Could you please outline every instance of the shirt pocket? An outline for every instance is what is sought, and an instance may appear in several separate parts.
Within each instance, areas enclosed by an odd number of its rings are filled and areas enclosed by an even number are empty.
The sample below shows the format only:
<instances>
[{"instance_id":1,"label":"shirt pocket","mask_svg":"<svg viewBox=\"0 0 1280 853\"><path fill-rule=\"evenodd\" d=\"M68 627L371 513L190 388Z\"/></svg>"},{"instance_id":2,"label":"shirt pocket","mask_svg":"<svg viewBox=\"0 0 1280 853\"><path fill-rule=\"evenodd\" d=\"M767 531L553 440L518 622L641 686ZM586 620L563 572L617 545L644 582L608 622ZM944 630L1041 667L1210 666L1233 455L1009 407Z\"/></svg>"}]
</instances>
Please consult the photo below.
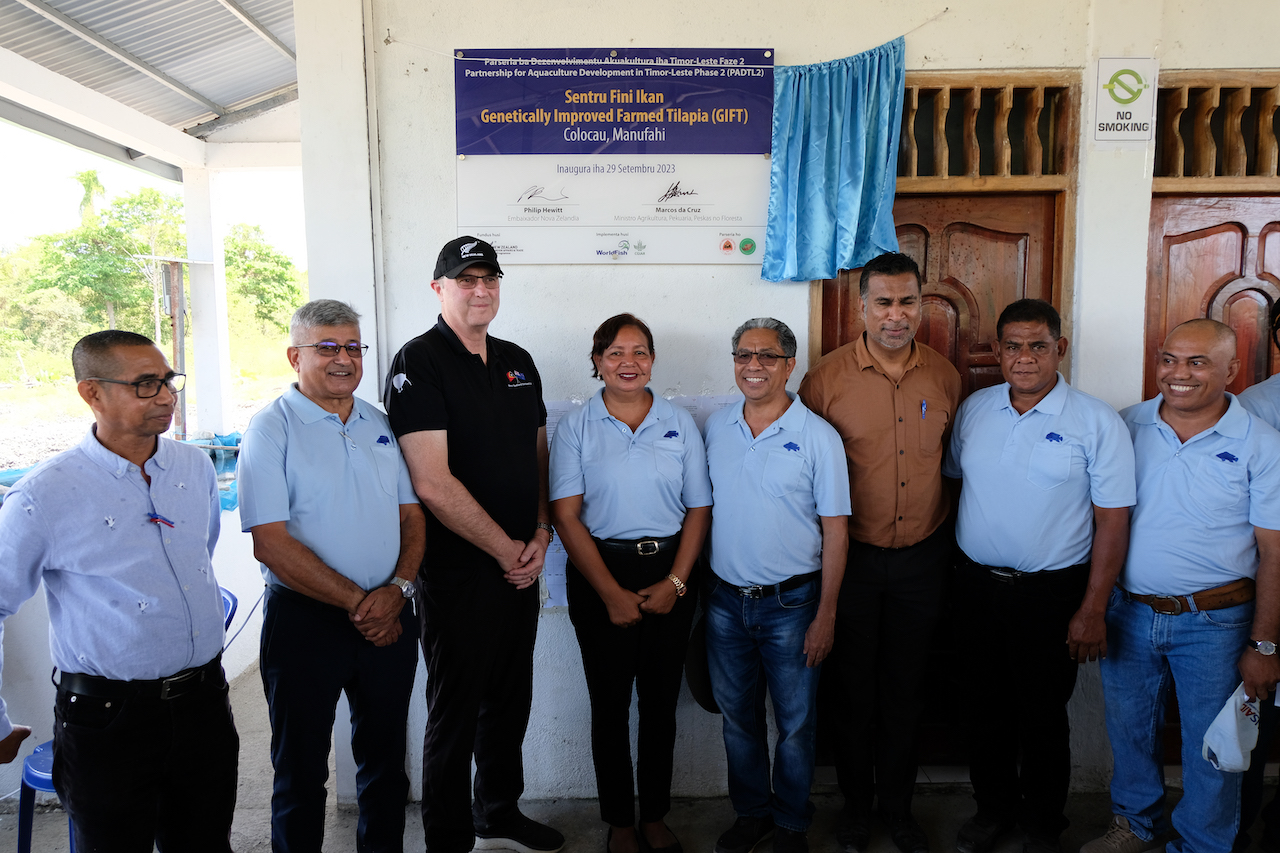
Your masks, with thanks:
<instances>
[{"instance_id":1,"label":"shirt pocket","mask_svg":"<svg viewBox=\"0 0 1280 853\"><path fill-rule=\"evenodd\" d=\"M663 440L654 444L653 449L655 466L658 477L671 483L678 485L683 482L683 462L684 446L681 442L673 440Z\"/></svg>"},{"instance_id":2,"label":"shirt pocket","mask_svg":"<svg viewBox=\"0 0 1280 853\"><path fill-rule=\"evenodd\" d=\"M762 484L767 493L775 497L783 497L797 490L801 484L804 472L805 460L795 451L776 451L767 456L763 477Z\"/></svg>"},{"instance_id":3,"label":"shirt pocket","mask_svg":"<svg viewBox=\"0 0 1280 853\"><path fill-rule=\"evenodd\" d=\"M940 402L930 401L927 400L921 404L922 412L920 428L920 451L927 453L937 453L941 450L942 438L948 424L950 413L943 409Z\"/></svg>"},{"instance_id":4,"label":"shirt pocket","mask_svg":"<svg viewBox=\"0 0 1280 853\"><path fill-rule=\"evenodd\" d=\"M1248 480L1246 466L1237 462L1227 462L1215 456L1201 459L1197 467L1195 476L1190 485L1190 495L1194 502L1208 513L1215 514L1234 509L1248 496Z\"/></svg>"},{"instance_id":5,"label":"shirt pocket","mask_svg":"<svg viewBox=\"0 0 1280 853\"><path fill-rule=\"evenodd\" d=\"M373 455L381 486L386 493L394 497L398 495L399 467L401 459L399 449L394 443L384 445L376 443L373 448Z\"/></svg>"},{"instance_id":6,"label":"shirt pocket","mask_svg":"<svg viewBox=\"0 0 1280 853\"><path fill-rule=\"evenodd\" d=\"M1050 490L1066 482L1070 474L1073 453L1072 447L1064 442L1045 439L1036 443L1032 448L1029 459L1027 477L1030 482L1044 490Z\"/></svg>"}]
</instances>

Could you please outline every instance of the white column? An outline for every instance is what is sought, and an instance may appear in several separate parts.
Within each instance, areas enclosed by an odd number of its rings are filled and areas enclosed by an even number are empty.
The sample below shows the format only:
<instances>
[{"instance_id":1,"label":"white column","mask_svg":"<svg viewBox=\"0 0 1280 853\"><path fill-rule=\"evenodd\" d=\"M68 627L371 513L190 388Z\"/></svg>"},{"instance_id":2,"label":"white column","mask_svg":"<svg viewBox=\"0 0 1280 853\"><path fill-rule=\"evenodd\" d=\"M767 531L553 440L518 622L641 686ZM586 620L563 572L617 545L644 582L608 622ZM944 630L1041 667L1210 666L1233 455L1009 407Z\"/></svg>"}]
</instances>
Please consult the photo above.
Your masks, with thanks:
<instances>
[{"instance_id":1,"label":"white column","mask_svg":"<svg viewBox=\"0 0 1280 853\"><path fill-rule=\"evenodd\" d=\"M213 191L210 170L189 168L183 171L184 204L187 235L187 257L193 261L210 263L191 263L187 268L189 286L194 358L194 368L189 370L196 397L196 425L200 431L222 433L226 432L230 407L230 363L224 259L221 234L214 230Z\"/></svg>"},{"instance_id":2,"label":"white column","mask_svg":"<svg viewBox=\"0 0 1280 853\"><path fill-rule=\"evenodd\" d=\"M1125 3L1095 0L1090 5L1089 38L1084 75L1080 149L1079 198L1077 212L1076 279L1074 283L1072 384L1120 408L1140 401L1143 371L1148 231L1155 145L1154 138L1145 146L1099 149L1092 141L1097 58L1114 56L1159 57L1164 7L1163 0L1131 0Z\"/></svg>"},{"instance_id":3,"label":"white column","mask_svg":"<svg viewBox=\"0 0 1280 853\"><path fill-rule=\"evenodd\" d=\"M363 5L361 0L297 0L295 13L304 195L310 299L333 298L351 303L362 316L362 340L370 345L363 381L357 393L366 400L378 400L377 341L371 176Z\"/></svg>"},{"instance_id":4,"label":"white column","mask_svg":"<svg viewBox=\"0 0 1280 853\"><path fill-rule=\"evenodd\" d=\"M357 392L364 400L378 400L377 331L369 135L364 27L366 14L361 0L297 0L294 11L297 52L304 199L310 299L331 298L349 302L361 315L362 340L370 345L363 380ZM337 802L355 803L355 779L348 708L343 698L335 720Z\"/></svg>"}]
</instances>

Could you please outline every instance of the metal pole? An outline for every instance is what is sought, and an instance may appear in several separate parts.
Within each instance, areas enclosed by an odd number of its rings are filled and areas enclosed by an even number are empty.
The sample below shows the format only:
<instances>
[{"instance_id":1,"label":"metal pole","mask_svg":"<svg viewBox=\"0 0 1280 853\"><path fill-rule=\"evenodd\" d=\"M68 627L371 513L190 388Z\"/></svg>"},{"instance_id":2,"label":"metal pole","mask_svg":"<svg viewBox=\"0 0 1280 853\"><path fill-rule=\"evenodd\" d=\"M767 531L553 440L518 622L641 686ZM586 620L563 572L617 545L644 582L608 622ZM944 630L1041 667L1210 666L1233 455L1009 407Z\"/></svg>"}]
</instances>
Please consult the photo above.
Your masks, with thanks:
<instances>
[{"instance_id":1,"label":"metal pole","mask_svg":"<svg viewBox=\"0 0 1280 853\"><path fill-rule=\"evenodd\" d=\"M186 307L185 290L183 286L183 266L181 262L174 261L167 264L167 279L170 295L173 352L172 367L175 372L185 374L185 319ZM173 430L175 439L182 440L187 439L185 410L186 409L185 389L178 392L175 407Z\"/></svg>"}]
</instances>

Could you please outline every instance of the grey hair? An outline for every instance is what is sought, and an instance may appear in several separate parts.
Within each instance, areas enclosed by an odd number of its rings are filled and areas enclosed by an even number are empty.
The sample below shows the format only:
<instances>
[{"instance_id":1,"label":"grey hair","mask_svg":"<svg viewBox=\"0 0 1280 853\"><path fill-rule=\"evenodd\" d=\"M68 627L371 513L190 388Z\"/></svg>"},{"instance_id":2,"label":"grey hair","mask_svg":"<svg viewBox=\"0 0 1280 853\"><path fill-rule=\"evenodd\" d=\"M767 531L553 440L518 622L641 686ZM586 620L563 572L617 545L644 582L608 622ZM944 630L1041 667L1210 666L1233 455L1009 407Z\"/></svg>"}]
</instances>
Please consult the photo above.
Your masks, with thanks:
<instances>
[{"instance_id":1,"label":"grey hair","mask_svg":"<svg viewBox=\"0 0 1280 853\"><path fill-rule=\"evenodd\" d=\"M736 351L742 336L745 332L755 329L773 330L776 334L784 356L788 358L794 358L797 351L797 343L795 335L789 327L781 321L770 317L762 317L749 320L737 328L732 337L731 348Z\"/></svg>"},{"instance_id":2,"label":"grey hair","mask_svg":"<svg viewBox=\"0 0 1280 853\"><path fill-rule=\"evenodd\" d=\"M292 345L297 346L307 342L301 339L305 331L319 327L352 326L359 328L360 315L352 306L347 303L331 299L319 299L308 302L296 310L290 321L290 340Z\"/></svg>"}]
</instances>

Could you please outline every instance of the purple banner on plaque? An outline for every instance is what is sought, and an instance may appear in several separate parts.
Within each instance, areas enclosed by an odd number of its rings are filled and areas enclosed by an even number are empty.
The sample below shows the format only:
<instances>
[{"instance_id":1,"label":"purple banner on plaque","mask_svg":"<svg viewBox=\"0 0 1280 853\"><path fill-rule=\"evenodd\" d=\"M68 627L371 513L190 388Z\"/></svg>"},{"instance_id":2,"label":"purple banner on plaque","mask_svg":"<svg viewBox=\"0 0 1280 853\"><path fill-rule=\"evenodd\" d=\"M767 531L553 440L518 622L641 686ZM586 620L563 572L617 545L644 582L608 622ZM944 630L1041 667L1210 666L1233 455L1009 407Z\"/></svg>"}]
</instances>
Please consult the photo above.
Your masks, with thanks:
<instances>
[{"instance_id":1,"label":"purple banner on plaque","mask_svg":"<svg viewBox=\"0 0 1280 853\"><path fill-rule=\"evenodd\" d=\"M744 154L769 153L774 89L772 49L602 49L533 49L511 50L465 49L455 51L455 91L457 118L457 154Z\"/></svg>"}]
</instances>

